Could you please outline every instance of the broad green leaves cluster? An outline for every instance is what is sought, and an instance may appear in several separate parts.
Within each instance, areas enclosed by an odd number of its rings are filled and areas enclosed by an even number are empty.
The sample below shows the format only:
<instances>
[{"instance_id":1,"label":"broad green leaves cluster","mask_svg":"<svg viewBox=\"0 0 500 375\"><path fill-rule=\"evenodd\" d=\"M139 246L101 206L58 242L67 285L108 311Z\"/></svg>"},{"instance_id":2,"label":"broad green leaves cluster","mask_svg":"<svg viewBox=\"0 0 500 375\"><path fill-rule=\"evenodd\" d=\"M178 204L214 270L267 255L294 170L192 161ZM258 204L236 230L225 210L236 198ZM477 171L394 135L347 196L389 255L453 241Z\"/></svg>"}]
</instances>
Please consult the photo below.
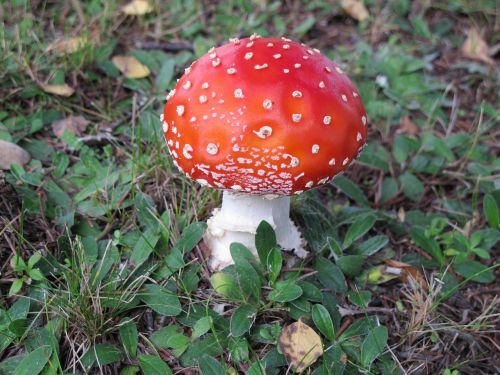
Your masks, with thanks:
<instances>
[{"instance_id":1,"label":"broad green leaves cluster","mask_svg":"<svg viewBox=\"0 0 500 375\"><path fill-rule=\"evenodd\" d=\"M67 358L76 359L77 371L93 373L119 367L121 375L178 373L188 366L207 374L233 373L244 368L249 375L280 374L289 366L277 343L283 327L301 318L321 336L325 354L310 368L312 374L397 374L399 370L387 350L398 333L381 316L364 312L380 304L382 289L394 294L403 321L408 320L407 302L401 295L400 265L439 283L436 305L470 285L480 288L494 282L500 225L499 166L494 136L500 115L494 99L498 78L490 56L474 61L461 55L465 29L457 32L456 19L482 29L475 33L487 41L493 32L495 2L432 2L416 9L409 0L365 1L368 19L344 21L349 15L340 2L311 1L290 6L287 2L242 0L209 4L197 1L140 2L146 11L133 15L112 2L92 0L68 7L62 18L58 4L17 0L2 4L7 17L0 31L3 50L0 56L1 78L0 139L25 149L32 160L20 158L1 174L0 240L10 239L0 253L3 266L0 287L0 374L60 374L74 370ZM167 91L174 87L175 80L194 59L230 37L255 33L302 40L336 60L358 87L368 114L370 134L367 146L350 171L319 191L308 191L292 200L292 216L306 239L311 256L301 263L279 249L272 228L263 222L256 236L256 254L238 243L230 247L235 264L212 276L206 271L204 246L197 246L206 227L202 221L217 204L218 195L208 189L200 190L179 175L165 151L159 118ZM126 77L112 61L118 54L133 58L143 66L145 78ZM75 115L83 118L86 128L54 130L54 124ZM344 311L359 311L354 322L342 327ZM379 33L380 19L391 33Z\"/></svg>"},{"instance_id":2,"label":"broad green leaves cluster","mask_svg":"<svg viewBox=\"0 0 500 375\"><path fill-rule=\"evenodd\" d=\"M334 365L333 356L345 354L344 344L349 351L354 344L354 337L345 334L337 335L341 316L336 303L336 293L344 293L348 291L346 277L340 267L325 257L318 257L315 263L315 274L302 281L299 271L278 272L283 266L283 260L273 229L267 222L263 221L258 227L255 242L257 255L242 245L236 243L230 246L234 264L213 275L211 281L214 290L236 306L232 312L229 327L230 335L235 338L247 338L259 342L276 343L282 327L278 325L258 324L259 318L271 311L285 310L295 320L311 321L322 335L326 351L321 365L315 370L315 374L327 373ZM370 369L373 361L381 355L387 342L387 329L366 324L357 333L362 336L367 336L363 340L364 350L356 363L361 368ZM349 245L368 231L374 224L374 219L367 224L351 226L343 242ZM272 365L254 363L254 366L261 366L266 373L275 373ZM356 260L358 269L362 268L363 256ZM347 364L335 368L342 373ZM353 296L360 294L359 300L363 300L363 294L353 291ZM381 357L382 363L389 361L388 357Z\"/></svg>"}]
</instances>

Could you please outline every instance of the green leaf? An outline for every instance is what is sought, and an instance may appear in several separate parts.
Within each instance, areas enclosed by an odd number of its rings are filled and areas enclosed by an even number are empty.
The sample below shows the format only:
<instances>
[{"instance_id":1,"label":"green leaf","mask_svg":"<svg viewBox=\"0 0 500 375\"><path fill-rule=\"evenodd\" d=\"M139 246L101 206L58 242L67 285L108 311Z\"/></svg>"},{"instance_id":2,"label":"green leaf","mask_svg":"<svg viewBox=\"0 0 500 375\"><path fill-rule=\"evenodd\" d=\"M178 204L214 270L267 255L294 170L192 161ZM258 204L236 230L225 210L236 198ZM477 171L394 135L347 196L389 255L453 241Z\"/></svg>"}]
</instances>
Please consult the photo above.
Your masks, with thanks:
<instances>
[{"instance_id":1,"label":"green leaf","mask_svg":"<svg viewBox=\"0 0 500 375\"><path fill-rule=\"evenodd\" d=\"M266 261L266 267L269 274L269 278L272 284L273 283L277 280L277 279L280 273L282 266L282 262L283 262L282 258L281 251L279 248L275 247L269 252L268 257Z\"/></svg>"},{"instance_id":2,"label":"green leaf","mask_svg":"<svg viewBox=\"0 0 500 375\"><path fill-rule=\"evenodd\" d=\"M337 240L335 238L328 236L327 239L327 246L330 250L330 252L332 255L334 259L336 259L341 256L343 255L343 250L341 246Z\"/></svg>"},{"instance_id":3,"label":"green leaf","mask_svg":"<svg viewBox=\"0 0 500 375\"><path fill-rule=\"evenodd\" d=\"M62 177L70 163L69 157L66 153L62 152L58 152L53 158L52 162L54 169L52 173L53 177Z\"/></svg>"},{"instance_id":4,"label":"green leaf","mask_svg":"<svg viewBox=\"0 0 500 375\"><path fill-rule=\"evenodd\" d=\"M134 358L137 354L138 338L138 332L137 327L135 322L129 318L123 318L120 323L119 332L120 338L126 352L129 356Z\"/></svg>"},{"instance_id":5,"label":"green leaf","mask_svg":"<svg viewBox=\"0 0 500 375\"><path fill-rule=\"evenodd\" d=\"M229 358L231 358L231 361L236 364L240 362L245 362L249 360L249 348L248 341L244 338L231 338L229 341Z\"/></svg>"},{"instance_id":6,"label":"green leaf","mask_svg":"<svg viewBox=\"0 0 500 375\"><path fill-rule=\"evenodd\" d=\"M0 315L0 332L4 332L4 334L0 334L0 353L2 353L10 344L13 341L14 337L5 331L16 321L21 320L26 320L26 318L30 308L30 299L23 297L21 297L12 305L8 311ZM1 313L4 310L0 310Z\"/></svg>"},{"instance_id":7,"label":"green leaf","mask_svg":"<svg viewBox=\"0 0 500 375\"><path fill-rule=\"evenodd\" d=\"M460 275L473 281L484 283L489 283L495 281L495 276L490 268L476 261L470 260L465 261L467 262L453 264L454 271Z\"/></svg>"},{"instance_id":8,"label":"green leaf","mask_svg":"<svg viewBox=\"0 0 500 375\"><path fill-rule=\"evenodd\" d=\"M341 344L334 344L325 350L321 363L311 375L343 375L346 365L345 361L346 355L343 350ZM391 374L390 372L381 373L385 375Z\"/></svg>"},{"instance_id":9,"label":"green leaf","mask_svg":"<svg viewBox=\"0 0 500 375\"><path fill-rule=\"evenodd\" d=\"M472 248L471 251L475 254L484 259L488 259L487 260L491 259L491 258L490 254L485 250L481 248L477 247L476 248Z\"/></svg>"},{"instance_id":10,"label":"green leaf","mask_svg":"<svg viewBox=\"0 0 500 375\"><path fill-rule=\"evenodd\" d=\"M157 232L156 228L150 228L143 232L135 245L131 255L130 256L130 261L137 266L140 265L146 261L153 251L157 243L160 238L160 236Z\"/></svg>"},{"instance_id":11,"label":"green leaf","mask_svg":"<svg viewBox=\"0 0 500 375\"><path fill-rule=\"evenodd\" d=\"M177 249L181 251L181 253L186 254L190 252L199 242L201 240L206 229L206 223L202 222L196 222L191 224L183 230L181 237L177 243L172 249Z\"/></svg>"},{"instance_id":12,"label":"green leaf","mask_svg":"<svg viewBox=\"0 0 500 375\"><path fill-rule=\"evenodd\" d=\"M82 365L86 368L90 368L97 360L98 366L104 366L116 362L120 361L124 358L122 351L117 347L113 345L107 344L97 344L90 347L88 351L84 354L81 360Z\"/></svg>"},{"instance_id":13,"label":"green leaf","mask_svg":"<svg viewBox=\"0 0 500 375\"><path fill-rule=\"evenodd\" d=\"M425 20L420 16L416 16L411 18L411 22L415 30L416 34L422 37L424 37L428 39L432 39L432 34Z\"/></svg>"},{"instance_id":14,"label":"green leaf","mask_svg":"<svg viewBox=\"0 0 500 375\"><path fill-rule=\"evenodd\" d=\"M444 256L438 243L434 238L428 238L425 236L425 232L423 228L419 227L412 227L410 230L410 235L417 245L432 256L440 265L444 265Z\"/></svg>"},{"instance_id":15,"label":"green leaf","mask_svg":"<svg viewBox=\"0 0 500 375\"><path fill-rule=\"evenodd\" d=\"M5 375L13 375L16 369L19 365L21 362L26 356L25 354L20 354L22 355L11 356L5 359L1 362L0 363L0 374Z\"/></svg>"},{"instance_id":16,"label":"green leaf","mask_svg":"<svg viewBox=\"0 0 500 375\"><path fill-rule=\"evenodd\" d=\"M301 36L305 34L315 25L316 21L315 17L311 15L312 16L309 16L303 21L294 28L292 32L297 35Z\"/></svg>"},{"instance_id":17,"label":"green leaf","mask_svg":"<svg viewBox=\"0 0 500 375\"><path fill-rule=\"evenodd\" d=\"M84 257L83 262L90 267L94 265L97 260L98 256L98 246L96 241L95 238L89 236L87 237L83 237L81 238L81 242L83 246L84 252Z\"/></svg>"},{"instance_id":18,"label":"green leaf","mask_svg":"<svg viewBox=\"0 0 500 375\"><path fill-rule=\"evenodd\" d=\"M19 255L14 255L10 263L12 268L15 272L23 272L26 270L27 266L23 259Z\"/></svg>"},{"instance_id":19,"label":"green leaf","mask_svg":"<svg viewBox=\"0 0 500 375\"><path fill-rule=\"evenodd\" d=\"M360 218L353 223L351 225L347 231L344 239L343 246L344 248L348 248L352 243L361 237L371 229L376 222L376 218L372 215L368 215Z\"/></svg>"},{"instance_id":20,"label":"green leaf","mask_svg":"<svg viewBox=\"0 0 500 375\"><path fill-rule=\"evenodd\" d=\"M262 264L267 264L268 257L271 250L277 246L276 237L275 233L271 225L265 221L261 221L256 231L255 244L259 258Z\"/></svg>"},{"instance_id":21,"label":"green leaf","mask_svg":"<svg viewBox=\"0 0 500 375\"><path fill-rule=\"evenodd\" d=\"M138 366L137 366L128 365L122 368L121 369L119 375L136 375L140 370Z\"/></svg>"},{"instance_id":22,"label":"green leaf","mask_svg":"<svg viewBox=\"0 0 500 375\"><path fill-rule=\"evenodd\" d=\"M246 304L248 305L243 305L234 310L230 323L230 332L233 337L239 337L243 335L248 332L252 325L255 320L257 312L253 306Z\"/></svg>"},{"instance_id":23,"label":"green leaf","mask_svg":"<svg viewBox=\"0 0 500 375\"><path fill-rule=\"evenodd\" d=\"M23 359L16 368L13 375L36 375L40 373L43 369L49 360L52 353L52 348L49 346L43 346L36 349L24 357Z\"/></svg>"},{"instance_id":24,"label":"green leaf","mask_svg":"<svg viewBox=\"0 0 500 375\"><path fill-rule=\"evenodd\" d=\"M246 375L266 375L265 369L261 363L259 362L255 362L249 367L246 373Z\"/></svg>"},{"instance_id":25,"label":"green leaf","mask_svg":"<svg viewBox=\"0 0 500 375\"><path fill-rule=\"evenodd\" d=\"M303 297L310 301L318 302L322 302L323 298L320 289L315 285L309 282L303 281L302 281L297 284L302 288L303 292L302 298Z\"/></svg>"},{"instance_id":26,"label":"green leaf","mask_svg":"<svg viewBox=\"0 0 500 375\"><path fill-rule=\"evenodd\" d=\"M384 178L382 185L380 200L383 203L388 201L396 196L397 196L399 189L398 183L395 179L391 177L386 177L388 178Z\"/></svg>"},{"instance_id":27,"label":"green leaf","mask_svg":"<svg viewBox=\"0 0 500 375\"><path fill-rule=\"evenodd\" d=\"M226 298L230 300L237 301L243 301L244 297L242 292L239 287L235 278L236 277L231 274L220 272L212 275L210 279L213 289L218 293Z\"/></svg>"},{"instance_id":28,"label":"green leaf","mask_svg":"<svg viewBox=\"0 0 500 375\"><path fill-rule=\"evenodd\" d=\"M278 367L285 366L287 365L286 359L284 355L278 351L277 347L274 347L274 348L268 351L266 355L262 358L261 363L266 369L274 369ZM275 335L279 337L279 332Z\"/></svg>"},{"instance_id":29,"label":"green leaf","mask_svg":"<svg viewBox=\"0 0 500 375\"><path fill-rule=\"evenodd\" d=\"M224 349L227 345L227 336L222 334L208 335L204 338L200 340L197 340L191 343L184 354L182 355L181 360L182 365L186 367L190 367L195 366L199 359L203 357L204 355L215 356L222 354ZM225 372L221 372L221 374L225 374Z\"/></svg>"},{"instance_id":30,"label":"green leaf","mask_svg":"<svg viewBox=\"0 0 500 375\"><path fill-rule=\"evenodd\" d=\"M139 364L140 368L144 375L171 375L172 373L171 369L167 365L159 356L155 355L140 355L139 358Z\"/></svg>"},{"instance_id":31,"label":"green leaf","mask_svg":"<svg viewBox=\"0 0 500 375\"><path fill-rule=\"evenodd\" d=\"M362 255L367 257L372 255L376 253L388 243L389 239L386 235L379 235L371 237L367 240L356 246L355 250L356 254Z\"/></svg>"},{"instance_id":32,"label":"green leaf","mask_svg":"<svg viewBox=\"0 0 500 375\"><path fill-rule=\"evenodd\" d=\"M360 255L348 255L340 257L336 260L336 265L340 268L345 275L352 277L359 275L361 271L364 259L364 257Z\"/></svg>"},{"instance_id":33,"label":"green leaf","mask_svg":"<svg viewBox=\"0 0 500 375\"><path fill-rule=\"evenodd\" d=\"M190 343L190 341L188 337L182 334L180 328L175 325L171 325L162 328L152 334L150 338L152 343L158 348L166 349L170 349L170 348L174 350L174 355L178 357L186 350Z\"/></svg>"},{"instance_id":34,"label":"green leaf","mask_svg":"<svg viewBox=\"0 0 500 375\"><path fill-rule=\"evenodd\" d=\"M421 181L414 175L408 172L406 172L399 177L400 182L403 188L403 191L406 197L416 202L420 200L424 192L424 187Z\"/></svg>"},{"instance_id":35,"label":"green leaf","mask_svg":"<svg viewBox=\"0 0 500 375\"><path fill-rule=\"evenodd\" d=\"M332 184L341 190L345 194L350 198L354 200L357 204L364 207L368 207L369 203L363 191L353 182L344 176L336 176L332 182Z\"/></svg>"},{"instance_id":36,"label":"green leaf","mask_svg":"<svg viewBox=\"0 0 500 375\"><path fill-rule=\"evenodd\" d=\"M347 286L345 278L340 268L327 259L319 256L315 263L315 268L318 272L318 278L321 284L326 288L328 288L335 292L344 293L347 291Z\"/></svg>"},{"instance_id":37,"label":"green leaf","mask_svg":"<svg viewBox=\"0 0 500 375\"><path fill-rule=\"evenodd\" d=\"M495 228L493 229L498 229L500 225L500 220L499 209L495 199L491 194L485 194L483 201L483 209L484 215L490 227Z\"/></svg>"},{"instance_id":38,"label":"green leaf","mask_svg":"<svg viewBox=\"0 0 500 375\"><path fill-rule=\"evenodd\" d=\"M230 250L231 254L234 264L243 263L253 263L255 264L257 260L253 253L244 245L240 243L236 242L230 244Z\"/></svg>"},{"instance_id":39,"label":"green leaf","mask_svg":"<svg viewBox=\"0 0 500 375\"><path fill-rule=\"evenodd\" d=\"M15 279L12 284L9 291L9 296L17 295L22 288L23 284L23 279Z\"/></svg>"},{"instance_id":40,"label":"green leaf","mask_svg":"<svg viewBox=\"0 0 500 375\"><path fill-rule=\"evenodd\" d=\"M371 330L368 334L364 340L361 347L361 363L365 368L369 368L371 364L383 351L388 339L388 332L386 326L378 326Z\"/></svg>"},{"instance_id":41,"label":"green leaf","mask_svg":"<svg viewBox=\"0 0 500 375\"><path fill-rule=\"evenodd\" d=\"M248 249L242 245L237 243L230 244L230 250L231 256L234 262L234 268L236 271L235 275L237 279L239 287L248 295L253 295L258 300L260 299L262 284L261 277L254 267L248 262L254 259L254 257Z\"/></svg>"},{"instance_id":42,"label":"green leaf","mask_svg":"<svg viewBox=\"0 0 500 375\"><path fill-rule=\"evenodd\" d=\"M193 328L192 335L192 339L198 338L205 334L206 333L211 329L213 322L213 318L209 316L205 316L196 321L196 322Z\"/></svg>"},{"instance_id":43,"label":"green leaf","mask_svg":"<svg viewBox=\"0 0 500 375\"><path fill-rule=\"evenodd\" d=\"M403 164L406 160L410 152L418 150L419 146L418 142L415 138L404 135L397 135L392 145L392 153L394 157L398 163Z\"/></svg>"},{"instance_id":44,"label":"green leaf","mask_svg":"<svg viewBox=\"0 0 500 375\"><path fill-rule=\"evenodd\" d=\"M201 372L204 375L218 375L225 374L226 372L225 368L214 358L210 356L206 355L204 355L198 362Z\"/></svg>"},{"instance_id":45,"label":"green leaf","mask_svg":"<svg viewBox=\"0 0 500 375\"><path fill-rule=\"evenodd\" d=\"M368 305L372 297L372 293L369 291L364 291L350 290L348 293L348 297L350 301L354 304L363 308L369 307L368 306Z\"/></svg>"},{"instance_id":46,"label":"green leaf","mask_svg":"<svg viewBox=\"0 0 500 375\"><path fill-rule=\"evenodd\" d=\"M24 335L29 325L28 319L24 318L19 318L21 319L12 320L8 326L8 330L12 333L17 337L20 337Z\"/></svg>"},{"instance_id":47,"label":"green leaf","mask_svg":"<svg viewBox=\"0 0 500 375\"><path fill-rule=\"evenodd\" d=\"M160 91L165 91L168 87L168 86L172 79L174 74L175 62L173 59L171 59L164 62L156 78L156 88Z\"/></svg>"},{"instance_id":48,"label":"green leaf","mask_svg":"<svg viewBox=\"0 0 500 375\"><path fill-rule=\"evenodd\" d=\"M301 288L292 280L288 280L284 281L278 281L275 286L273 290L268 294L268 300L281 303L292 301L300 297L303 292Z\"/></svg>"},{"instance_id":49,"label":"green leaf","mask_svg":"<svg viewBox=\"0 0 500 375\"><path fill-rule=\"evenodd\" d=\"M367 143L358 159L361 163L365 164L373 168L379 169L387 173L390 171L389 164L390 155L386 148L380 144L380 142L375 141L373 142L369 142ZM357 87L360 87L361 96L365 97L363 88L363 84Z\"/></svg>"},{"instance_id":50,"label":"green leaf","mask_svg":"<svg viewBox=\"0 0 500 375\"><path fill-rule=\"evenodd\" d=\"M38 262L42 257L42 255L40 251L37 251L29 258L28 263L28 269L32 269Z\"/></svg>"},{"instance_id":51,"label":"green leaf","mask_svg":"<svg viewBox=\"0 0 500 375\"><path fill-rule=\"evenodd\" d=\"M44 277L40 270L41 269L36 268L28 271L28 276L32 279L36 281L40 281L44 279Z\"/></svg>"},{"instance_id":52,"label":"green leaf","mask_svg":"<svg viewBox=\"0 0 500 375\"><path fill-rule=\"evenodd\" d=\"M179 314L182 310L178 296L172 292L158 285L154 284L148 284L144 286L147 291L141 294L141 298L143 302L156 312L162 315L169 316L175 316Z\"/></svg>"},{"instance_id":53,"label":"green leaf","mask_svg":"<svg viewBox=\"0 0 500 375\"><path fill-rule=\"evenodd\" d=\"M330 315L328 311L324 306L319 304L315 304L312 308L312 318L314 323L321 333L327 337L332 342L334 338L334 328L332 320Z\"/></svg>"}]
</instances>

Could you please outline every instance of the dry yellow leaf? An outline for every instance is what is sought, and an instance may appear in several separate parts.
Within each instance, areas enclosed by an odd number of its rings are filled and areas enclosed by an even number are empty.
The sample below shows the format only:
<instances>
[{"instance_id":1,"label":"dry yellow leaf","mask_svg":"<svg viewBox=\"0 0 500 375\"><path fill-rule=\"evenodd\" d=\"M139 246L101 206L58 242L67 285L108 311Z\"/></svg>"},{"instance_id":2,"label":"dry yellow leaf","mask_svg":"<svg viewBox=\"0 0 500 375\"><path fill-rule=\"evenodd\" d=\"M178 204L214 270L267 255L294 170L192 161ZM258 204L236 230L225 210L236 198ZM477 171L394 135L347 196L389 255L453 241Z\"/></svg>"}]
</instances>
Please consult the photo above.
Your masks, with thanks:
<instances>
[{"instance_id":1,"label":"dry yellow leaf","mask_svg":"<svg viewBox=\"0 0 500 375\"><path fill-rule=\"evenodd\" d=\"M43 91L47 92L48 93L63 96L70 96L74 93L74 89L70 87L70 86L66 84L58 85L53 85L49 84L39 83L39 84Z\"/></svg>"},{"instance_id":2,"label":"dry yellow leaf","mask_svg":"<svg viewBox=\"0 0 500 375\"><path fill-rule=\"evenodd\" d=\"M13 143L4 140L0 140L0 169L9 170L12 164L16 164L25 165L30 161L31 157L29 153L19 146Z\"/></svg>"},{"instance_id":3,"label":"dry yellow leaf","mask_svg":"<svg viewBox=\"0 0 500 375\"><path fill-rule=\"evenodd\" d=\"M48 46L48 51L53 51L58 54L70 54L75 52L79 50L85 43L85 38L81 37L72 37L72 38L60 40L55 41Z\"/></svg>"},{"instance_id":4,"label":"dry yellow leaf","mask_svg":"<svg viewBox=\"0 0 500 375\"><path fill-rule=\"evenodd\" d=\"M90 122L82 116L71 116L64 118L53 123L52 124L52 129L54 133L57 137L61 138L66 130L71 133L79 136L84 132Z\"/></svg>"},{"instance_id":5,"label":"dry yellow leaf","mask_svg":"<svg viewBox=\"0 0 500 375\"><path fill-rule=\"evenodd\" d=\"M152 11L154 8L150 5L148 1L144 0L134 0L122 7L122 12L128 15L143 15L148 13Z\"/></svg>"},{"instance_id":6,"label":"dry yellow leaf","mask_svg":"<svg viewBox=\"0 0 500 375\"><path fill-rule=\"evenodd\" d=\"M492 64L494 63L493 59L489 56L489 48L486 42L482 38L477 29L471 28L468 33L467 38L462 47L462 52L466 57L484 62L488 64Z\"/></svg>"},{"instance_id":7,"label":"dry yellow leaf","mask_svg":"<svg viewBox=\"0 0 500 375\"><path fill-rule=\"evenodd\" d=\"M359 21L363 21L369 18L369 13L363 2L360 0L341 0L341 6L344 11L350 16L355 19Z\"/></svg>"},{"instance_id":8,"label":"dry yellow leaf","mask_svg":"<svg viewBox=\"0 0 500 375\"><path fill-rule=\"evenodd\" d=\"M113 56L112 61L117 68L128 78L142 78L147 77L150 73L148 67L140 63L135 57L131 56Z\"/></svg>"},{"instance_id":9,"label":"dry yellow leaf","mask_svg":"<svg viewBox=\"0 0 500 375\"><path fill-rule=\"evenodd\" d=\"M287 361L296 372L301 372L315 362L323 353L322 343L319 335L311 328L302 322L298 321L284 328L281 333L279 340L280 347L287 360Z\"/></svg>"}]
</instances>

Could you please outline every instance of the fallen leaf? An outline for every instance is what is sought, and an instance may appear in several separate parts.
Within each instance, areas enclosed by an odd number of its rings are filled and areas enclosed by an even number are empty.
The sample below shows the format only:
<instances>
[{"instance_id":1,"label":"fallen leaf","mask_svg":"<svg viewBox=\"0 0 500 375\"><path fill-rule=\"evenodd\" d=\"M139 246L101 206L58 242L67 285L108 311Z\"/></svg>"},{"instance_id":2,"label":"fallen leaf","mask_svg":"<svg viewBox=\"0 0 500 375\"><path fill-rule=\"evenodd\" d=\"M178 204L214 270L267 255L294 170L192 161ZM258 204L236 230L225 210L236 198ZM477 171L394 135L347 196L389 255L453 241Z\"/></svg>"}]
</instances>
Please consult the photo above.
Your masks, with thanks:
<instances>
[{"instance_id":1,"label":"fallen leaf","mask_svg":"<svg viewBox=\"0 0 500 375\"><path fill-rule=\"evenodd\" d=\"M374 285L382 284L391 280L398 278L400 275L400 271L398 270L387 269L386 265L379 265L363 271L360 277L361 280L369 284L376 284Z\"/></svg>"},{"instance_id":2,"label":"fallen leaf","mask_svg":"<svg viewBox=\"0 0 500 375\"><path fill-rule=\"evenodd\" d=\"M399 273L398 277L401 282L406 283L408 282L408 278L411 277L423 286L426 286L427 284L424 277L423 278L422 272L418 269L409 264L391 259L385 260L385 264L392 269L394 273Z\"/></svg>"},{"instance_id":3,"label":"fallen leaf","mask_svg":"<svg viewBox=\"0 0 500 375\"><path fill-rule=\"evenodd\" d=\"M70 87L70 86L66 84L60 85L53 85L49 84L39 83L39 84L43 91L47 92L48 93L63 96L70 96L74 93L74 89Z\"/></svg>"},{"instance_id":4,"label":"fallen leaf","mask_svg":"<svg viewBox=\"0 0 500 375\"><path fill-rule=\"evenodd\" d=\"M84 132L90 122L82 116L70 116L52 123L52 129L55 135L60 138L63 136L65 130L66 130L75 135L80 136Z\"/></svg>"},{"instance_id":5,"label":"fallen leaf","mask_svg":"<svg viewBox=\"0 0 500 375\"><path fill-rule=\"evenodd\" d=\"M81 37L71 37L73 38L59 40L55 41L48 46L48 51L52 51L58 54L70 54L75 52L79 50L85 43L85 38Z\"/></svg>"},{"instance_id":6,"label":"fallen leaf","mask_svg":"<svg viewBox=\"0 0 500 375\"><path fill-rule=\"evenodd\" d=\"M135 57L131 56L114 56L112 59L113 64L128 78L142 78L147 77L150 73L148 67L140 63Z\"/></svg>"},{"instance_id":7,"label":"fallen leaf","mask_svg":"<svg viewBox=\"0 0 500 375\"><path fill-rule=\"evenodd\" d=\"M0 169L6 170L10 169L11 165L14 164L25 165L30 161L31 157L29 153L19 146L13 143L4 140L0 140Z\"/></svg>"},{"instance_id":8,"label":"fallen leaf","mask_svg":"<svg viewBox=\"0 0 500 375\"><path fill-rule=\"evenodd\" d=\"M468 33L467 38L462 46L462 53L467 57L471 59L478 60L491 65L495 63L489 54L489 48L486 42L484 41L476 28L471 28Z\"/></svg>"},{"instance_id":9,"label":"fallen leaf","mask_svg":"<svg viewBox=\"0 0 500 375\"><path fill-rule=\"evenodd\" d=\"M145 0L134 0L132 1L121 8L122 12L128 15L143 15L148 13L152 11L153 7L149 4L149 2Z\"/></svg>"},{"instance_id":10,"label":"fallen leaf","mask_svg":"<svg viewBox=\"0 0 500 375\"><path fill-rule=\"evenodd\" d=\"M400 207L398 210L397 216L400 222L404 223L405 221L406 216L406 212L404 208L405 207Z\"/></svg>"},{"instance_id":11,"label":"fallen leaf","mask_svg":"<svg viewBox=\"0 0 500 375\"><path fill-rule=\"evenodd\" d=\"M300 321L298 321L288 326L283 329L279 338L279 342L281 350L286 357L287 361L296 372L301 372L315 362L323 353L322 343L319 335L311 328Z\"/></svg>"},{"instance_id":12,"label":"fallen leaf","mask_svg":"<svg viewBox=\"0 0 500 375\"><path fill-rule=\"evenodd\" d=\"M408 115L406 115L401 118L399 126L397 132L401 134L405 134L416 135L418 134L419 130L418 126L414 123Z\"/></svg>"},{"instance_id":13,"label":"fallen leaf","mask_svg":"<svg viewBox=\"0 0 500 375\"><path fill-rule=\"evenodd\" d=\"M350 16L355 19L359 21L363 21L369 18L369 13L363 2L360 0L341 0L341 6L344 11Z\"/></svg>"}]
</instances>

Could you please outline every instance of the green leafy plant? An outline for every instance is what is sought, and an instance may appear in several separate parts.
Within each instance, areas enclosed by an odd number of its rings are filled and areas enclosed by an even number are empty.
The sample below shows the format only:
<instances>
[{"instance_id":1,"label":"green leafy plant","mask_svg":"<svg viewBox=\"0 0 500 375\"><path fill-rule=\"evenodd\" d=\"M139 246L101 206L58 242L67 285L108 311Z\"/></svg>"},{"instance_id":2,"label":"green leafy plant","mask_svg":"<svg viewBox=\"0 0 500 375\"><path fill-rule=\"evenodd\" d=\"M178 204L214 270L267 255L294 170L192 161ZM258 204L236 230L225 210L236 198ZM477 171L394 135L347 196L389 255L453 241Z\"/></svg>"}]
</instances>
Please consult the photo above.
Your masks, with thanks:
<instances>
[{"instance_id":1,"label":"green leafy plant","mask_svg":"<svg viewBox=\"0 0 500 375\"><path fill-rule=\"evenodd\" d=\"M13 256L11 259L11 267L14 272L20 276L14 279L11 286L9 291L9 295L12 296L18 294L21 290L24 285L31 285L32 281L42 281L44 277L39 268L35 268L35 265L39 262L42 257L41 252L36 252L28 258L28 262L26 262L18 255Z\"/></svg>"}]
</instances>

